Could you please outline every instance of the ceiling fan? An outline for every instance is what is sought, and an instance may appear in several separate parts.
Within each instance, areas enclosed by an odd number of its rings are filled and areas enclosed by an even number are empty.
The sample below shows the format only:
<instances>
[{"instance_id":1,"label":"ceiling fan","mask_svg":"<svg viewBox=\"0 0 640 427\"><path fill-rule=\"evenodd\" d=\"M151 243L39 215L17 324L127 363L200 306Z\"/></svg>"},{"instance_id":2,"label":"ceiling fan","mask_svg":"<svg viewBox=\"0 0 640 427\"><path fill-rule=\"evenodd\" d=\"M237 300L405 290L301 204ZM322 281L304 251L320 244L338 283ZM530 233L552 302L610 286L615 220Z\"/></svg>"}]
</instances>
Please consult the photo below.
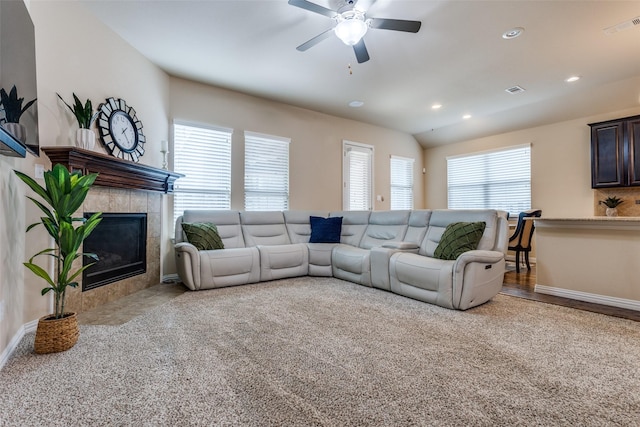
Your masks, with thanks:
<instances>
[{"instance_id":1,"label":"ceiling fan","mask_svg":"<svg viewBox=\"0 0 640 427\"><path fill-rule=\"evenodd\" d=\"M366 12L357 7L358 0L344 0L344 5L335 10L304 0L289 0L288 4L332 18L335 22L335 26L303 43L296 48L299 51L305 51L334 34L346 44L353 47L358 63L367 62L370 58L366 47L363 38L369 28L390 30L417 33L421 26L421 21L387 19L366 17ZM371 5L375 0L369 2Z\"/></svg>"}]
</instances>

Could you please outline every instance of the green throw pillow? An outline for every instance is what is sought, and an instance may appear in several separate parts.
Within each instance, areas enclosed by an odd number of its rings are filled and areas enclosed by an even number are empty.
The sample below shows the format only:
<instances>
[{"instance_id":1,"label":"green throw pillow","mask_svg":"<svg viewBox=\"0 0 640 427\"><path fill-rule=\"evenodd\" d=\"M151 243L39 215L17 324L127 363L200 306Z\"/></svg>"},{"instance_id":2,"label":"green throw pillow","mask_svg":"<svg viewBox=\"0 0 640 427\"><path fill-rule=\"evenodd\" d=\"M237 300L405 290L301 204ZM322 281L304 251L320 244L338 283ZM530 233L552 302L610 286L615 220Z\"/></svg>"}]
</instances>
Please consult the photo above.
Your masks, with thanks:
<instances>
[{"instance_id":1,"label":"green throw pillow","mask_svg":"<svg viewBox=\"0 0 640 427\"><path fill-rule=\"evenodd\" d=\"M188 242L194 245L199 250L205 250L224 249L224 244L218 233L217 227L211 223L182 223L182 228L187 237Z\"/></svg>"},{"instance_id":2,"label":"green throw pillow","mask_svg":"<svg viewBox=\"0 0 640 427\"><path fill-rule=\"evenodd\" d=\"M465 252L476 249L486 227L486 222L458 222L448 224L434 253L435 258L447 260L455 260L460 255Z\"/></svg>"}]
</instances>

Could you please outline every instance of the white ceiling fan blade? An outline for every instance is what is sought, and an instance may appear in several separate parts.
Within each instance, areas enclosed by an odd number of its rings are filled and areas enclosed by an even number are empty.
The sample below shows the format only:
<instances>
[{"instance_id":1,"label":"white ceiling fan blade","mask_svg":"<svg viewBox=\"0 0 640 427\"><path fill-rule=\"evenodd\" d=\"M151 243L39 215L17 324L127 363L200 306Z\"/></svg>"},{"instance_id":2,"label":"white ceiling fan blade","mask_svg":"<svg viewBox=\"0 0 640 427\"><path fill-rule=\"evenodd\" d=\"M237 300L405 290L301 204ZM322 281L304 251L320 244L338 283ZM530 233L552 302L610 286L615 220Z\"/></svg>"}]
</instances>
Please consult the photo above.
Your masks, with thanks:
<instances>
[{"instance_id":1,"label":"white ceiling fan blade","mask_svg":"<svg viewBox=\"0 0 640 427\"><path fill-rule=\"evenodd\" d=\"M331 28L316 36L304 43L295 48L299 51L305 51L319 43L324 40L328 38L333 34L334 28Z\"/></svg>"}]
</instances>

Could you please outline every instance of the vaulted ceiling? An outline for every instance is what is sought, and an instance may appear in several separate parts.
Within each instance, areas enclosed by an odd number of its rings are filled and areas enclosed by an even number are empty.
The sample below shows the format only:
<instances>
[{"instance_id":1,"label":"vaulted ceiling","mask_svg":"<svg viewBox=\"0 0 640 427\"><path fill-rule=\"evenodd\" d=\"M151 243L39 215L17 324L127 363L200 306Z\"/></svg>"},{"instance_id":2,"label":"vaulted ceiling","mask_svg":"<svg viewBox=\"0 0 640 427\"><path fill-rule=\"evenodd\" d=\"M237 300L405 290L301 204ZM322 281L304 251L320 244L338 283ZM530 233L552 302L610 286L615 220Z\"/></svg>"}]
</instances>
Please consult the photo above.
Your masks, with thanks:
<instances>
[{"instance_id":1,"label":"vaulted ceiling","mask_svg":"<svg viewBox=\"0 0 640 427\"><path fill-rule=\"evenodd\" d=\"M370 28L364 38L371 60L358 64L353 49L332 36L303 53L295 47L335 25L331 18L289 5L286 0L148 0L140 1L81 0L86 7L126 41L169 74L355 120L362 121L410 133L425 147L455 142L580 117L639 106L640 100L640 1L542 1L512 0L508 1L458 0L435 1L413 0L361 0L360 6L367 8L367 16L423 21L418 34ZM345 0L312 0L325 8L338 9ZM525 30L518 38L504 39L502 34L518 26ZM513 94L505 89L520 85L525 91ZM570 84L564 80L575 74L581 79ZM354 100L365 104L355 109L347 105Z\"/></svg>"}]
</instances>

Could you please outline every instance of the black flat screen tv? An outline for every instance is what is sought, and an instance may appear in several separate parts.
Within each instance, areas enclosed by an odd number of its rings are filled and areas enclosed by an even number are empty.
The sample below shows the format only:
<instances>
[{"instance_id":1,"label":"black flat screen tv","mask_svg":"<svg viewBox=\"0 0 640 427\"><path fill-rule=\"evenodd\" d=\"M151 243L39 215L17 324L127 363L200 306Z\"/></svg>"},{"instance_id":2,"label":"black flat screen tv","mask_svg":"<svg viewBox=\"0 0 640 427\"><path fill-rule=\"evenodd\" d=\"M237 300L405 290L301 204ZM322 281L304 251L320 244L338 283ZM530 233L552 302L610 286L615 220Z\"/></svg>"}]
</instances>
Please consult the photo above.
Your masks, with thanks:
<instances>
[{"instance_id":1,"label":"black flat screen tv","mask_svg":"<svg viewBox=\"0 0 640 427\"><path fill-rule=\"evenodd\" d=\"M34 26L26 6L23 0L4 1L0 0L0 86L9 94L12 88L16 86L18 98L24 98L23 107L30 101L37 98L35 35ZM7 125L6 115L3 106L0 106L0 154L5 156L26 157L26 151L39 157L39 143L37 101L20 116L19 127Z\"/></svg>"}]
</instances>

